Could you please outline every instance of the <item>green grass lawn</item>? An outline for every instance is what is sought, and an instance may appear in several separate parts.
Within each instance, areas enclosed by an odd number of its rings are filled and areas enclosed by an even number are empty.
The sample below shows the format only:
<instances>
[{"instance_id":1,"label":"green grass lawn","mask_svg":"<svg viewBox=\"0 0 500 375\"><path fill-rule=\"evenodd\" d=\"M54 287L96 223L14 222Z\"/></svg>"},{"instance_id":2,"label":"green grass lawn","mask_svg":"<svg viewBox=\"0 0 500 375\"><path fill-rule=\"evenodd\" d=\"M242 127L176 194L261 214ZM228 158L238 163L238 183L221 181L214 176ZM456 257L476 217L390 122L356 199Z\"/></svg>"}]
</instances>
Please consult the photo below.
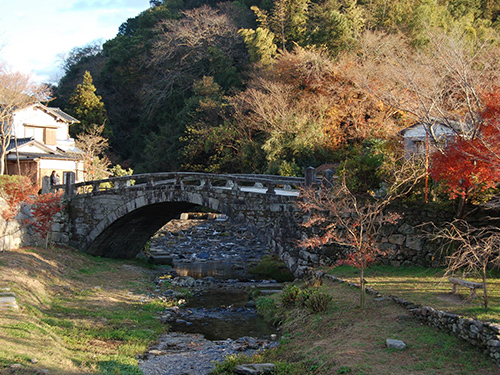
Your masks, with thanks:
<instances>
[{"instance_id":1,"label":"green grass lawn","mask_svg":"<svg viewBox=\"0 0 500 375\"><path fill-rule=\"evenodd\" d=\"M496 322L500 322L500 273L496 272L490 274L487 283L489 302L489 307L486 312L482 306L483 298L483 290L477 290L478 297L470 301L468 288L459 288L456 296L451 294L452 286L444 276L445 270L420 267L397 267L376 265L369 267L366 271L365 278L368 286L378 291L384 295L400 297L414 303L477 319ZM352 282L359 283L359 270L353 267L345 266L338 266L328 270L329 274ZM467 280L480 282L481 280L468 278Z\"/></svg>"},{"instance_id":2,"label":"green grass lawn","mask_svg":"<svg viewBox=\"0 0 500 375\"><path fill-rule=\"evenodd\" d=\"M0 287L9 287L16 295L20 310L4 310L0 315L0 374L16 374L23 375L39 373L46 370L55 375L104 374L142 375L136 356L145 352L169 327L157 319L159 313L169 306L169 302L147 297L154 287L151 276L141 263L134 260L124 261L93 257L68 249L40 249L26 248L3 253L0 268ZM21 366L14 369L13 365Z\"/></svg>"}]
</instances>

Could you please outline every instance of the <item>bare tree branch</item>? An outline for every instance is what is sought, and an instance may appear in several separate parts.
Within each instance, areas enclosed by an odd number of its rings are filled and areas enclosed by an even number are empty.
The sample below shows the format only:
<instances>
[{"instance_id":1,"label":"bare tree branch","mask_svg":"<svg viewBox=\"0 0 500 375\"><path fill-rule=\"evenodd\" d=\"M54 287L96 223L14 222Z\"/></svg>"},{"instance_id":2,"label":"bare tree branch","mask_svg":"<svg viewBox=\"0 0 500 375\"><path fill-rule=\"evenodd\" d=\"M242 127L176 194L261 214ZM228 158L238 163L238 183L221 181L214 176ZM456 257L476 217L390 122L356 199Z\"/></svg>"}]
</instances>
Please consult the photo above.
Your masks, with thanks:
<instances>
[{"instance_id":1,"label":"bare tree branch","mask_svg":"<svg viewBox=\"0 0 500 375\"><path fill-rule=\"evenodd\" d=\"M34 82L31 76L22 73L10 71L8 67L0 62L0 174L5 174L5 162L6 152L12 137L13 125L13 115L16 110L21 109L41 101L48 100L50 92L47 86L38 84Z\"/></svg>"},{"instance_id":2,"label":"bare tree branch","mask_svg":"<svg viewBox=\"0 0 500 375\"><path fill-rule=\"evenodd\" d=\"M453 251L446 256L447 264L447 268L445 276L453 276L460 272L465 277L481 277L484 291L483 300L483 305L484 309L488 309L487 276L488 269L500 267L500 228L491 226L477 228L471 225L467 221L457 219L439 230L435 225L436 232L430 236L435 240L439 240L443 242L443 253L447 248Z\"/></svg>"}]
</instances>

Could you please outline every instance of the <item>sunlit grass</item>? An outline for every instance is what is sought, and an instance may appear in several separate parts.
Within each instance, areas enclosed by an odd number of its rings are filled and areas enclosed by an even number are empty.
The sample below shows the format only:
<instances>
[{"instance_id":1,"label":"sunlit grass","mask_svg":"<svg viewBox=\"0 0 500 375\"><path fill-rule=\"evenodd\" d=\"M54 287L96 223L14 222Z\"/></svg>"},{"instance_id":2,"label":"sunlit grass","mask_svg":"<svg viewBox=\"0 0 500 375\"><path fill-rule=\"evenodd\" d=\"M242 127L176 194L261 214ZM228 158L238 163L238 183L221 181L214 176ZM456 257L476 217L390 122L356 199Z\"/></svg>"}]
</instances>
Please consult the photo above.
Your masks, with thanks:
<instances>
[{"instance_id":1,"label":"sunlit grass","mask_svg":"<svg viewBox=\"0 0 500 375\"><path fill-rule=\"evenodd\" d=\"M452 286L444 276L446 270L421 267L403 267L381 266L371 266L366 270L365 277L368 286L387 296L394 296L403 298L414 303L478 319L500 322L500 274L496 272L490 274L488 280L488 287L489 309L485 311L482 306L483 296L482 290L477 290L477 296L474 300L470 300L470 292L468 288L459 288L457 298L451 298ZM328 273L353 282L358 283L359 275L359 270L353 267L345 266L331 268ZM467 278L467 280L480 282L480 279Z\"/></svg>"},{"instance_id":2,"label":"sunlit grass","mask_svg":"<svg viewBox=\"0 0 500 375\"><path fill-rule=\"evenodd\" d=\"M170 306L169 302L145 297L155 287L138 262L96 258L74 251L62 249L20 249L16 252L10 252L3 259L4 263L0 267L5 279L3 285L11 287L22 309L0 316L0 341L2 345L0 352L0 372L14 364L23 366L15 373L24 374L38 373L37 368L47 369L51 374L83 374L88 373L133 375L141 373L136 356L142 353L169 328L158 319L158 313ZM37 270L36 275L32 275L32 270ZM32 362L33 357L38 361Z\"/></svg>"}]
</instances>

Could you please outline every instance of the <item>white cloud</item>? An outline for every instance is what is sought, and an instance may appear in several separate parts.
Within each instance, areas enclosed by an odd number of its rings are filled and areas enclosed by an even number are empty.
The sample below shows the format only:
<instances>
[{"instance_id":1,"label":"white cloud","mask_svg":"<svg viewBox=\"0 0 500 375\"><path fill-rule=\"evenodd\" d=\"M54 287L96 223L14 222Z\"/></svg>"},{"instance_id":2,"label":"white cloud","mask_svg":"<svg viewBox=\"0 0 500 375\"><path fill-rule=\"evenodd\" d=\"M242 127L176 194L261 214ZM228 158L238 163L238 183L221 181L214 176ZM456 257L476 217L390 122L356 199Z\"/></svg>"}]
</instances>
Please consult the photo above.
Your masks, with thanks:
<instances>
[{"instance_id":1,"label":"white cloud","mask_svg":"<svg viewBox=\"0 0 500 375\"><path fill-rule=\"evenodd\" d=\"M15 70L34 74L37 79L44 82L53 81L60 73L58 56L76 47L83 46L97 39L109 40L116 35L119 26L129 18L134 17L149 7L149 0L115 0L85 1L51 0L50 4L39 0L9 1L5 5L2 0L2 9L0 17L0 59L4 60Z\"/></svg>"}]
</instances>

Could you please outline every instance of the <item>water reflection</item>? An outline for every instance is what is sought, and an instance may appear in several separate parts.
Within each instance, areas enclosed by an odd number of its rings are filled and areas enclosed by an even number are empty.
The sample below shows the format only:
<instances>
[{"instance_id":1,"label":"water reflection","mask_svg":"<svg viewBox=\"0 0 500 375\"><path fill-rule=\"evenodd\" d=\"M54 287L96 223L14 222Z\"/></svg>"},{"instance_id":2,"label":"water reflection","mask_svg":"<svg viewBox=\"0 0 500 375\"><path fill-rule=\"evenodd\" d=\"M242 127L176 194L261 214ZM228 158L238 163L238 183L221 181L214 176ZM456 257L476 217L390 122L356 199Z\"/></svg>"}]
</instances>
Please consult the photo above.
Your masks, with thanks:
<instances>
[{"instance_id":1,"label":"water reflection","mask_svg":"<svg viewBox=\"0 0 500 375\"><path fill-rule=\"evenodd\" d=\"M276 334L276 329L256 313L255 309L245 308L248 298L245 289L233 289L207 290L189 299L188 304L182 308L192 312L192 319L182 320L170 323L173 331L188 333L200 333L210 340L236 339L247 336L262 339L271 339L271 335ZM198 279L209 277L221 280L236 279L242 281L249 279L246 270L241 267L236 267L231 263L210 262L194 263L177 263L174 268L179 276L185 277L189 276Z\"/></svg>"},{"instance_id":2,"label":"water reflection","mask_svg":"<svg viewBox=\"0 0 500 375\"><path fill-rule=\"evenodd\" d=\"M193 297L184 308L193 312L193 315L197 316L202 315L216 317L204 318L198 318L191 321L185 322L184 321L171 323L172 330L179 332L190 333L200 333L210 340L224 340L228 338L233 339L248 336L256 338L271 340L271 335L276 334L276 329L268 323L252 309L248 309L244 308L247 301L247 296L245 291L225 290L218 290L214 291L208 291L198 296Z\"/></svg>"},{"instance_id":3,"label":"water reflection","mask_svg":"<svg viewBox=\"0 0 500 375\"><path fill-rule=\"evenodd\" d=\"M221 280L236 279L243 280L247 279L247 271L241 267L237 267L232 263L208 262L196 263L180 263L175 265L174 268L179 276L185 277L189 276L197 279L207 277L213 277Z\"/></svg>"}]
</instances>

